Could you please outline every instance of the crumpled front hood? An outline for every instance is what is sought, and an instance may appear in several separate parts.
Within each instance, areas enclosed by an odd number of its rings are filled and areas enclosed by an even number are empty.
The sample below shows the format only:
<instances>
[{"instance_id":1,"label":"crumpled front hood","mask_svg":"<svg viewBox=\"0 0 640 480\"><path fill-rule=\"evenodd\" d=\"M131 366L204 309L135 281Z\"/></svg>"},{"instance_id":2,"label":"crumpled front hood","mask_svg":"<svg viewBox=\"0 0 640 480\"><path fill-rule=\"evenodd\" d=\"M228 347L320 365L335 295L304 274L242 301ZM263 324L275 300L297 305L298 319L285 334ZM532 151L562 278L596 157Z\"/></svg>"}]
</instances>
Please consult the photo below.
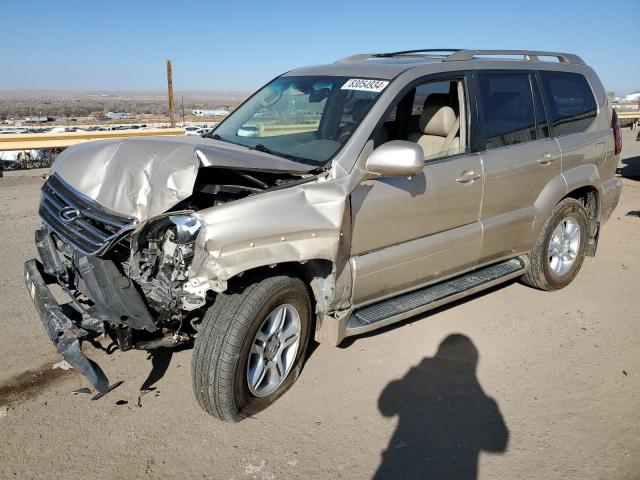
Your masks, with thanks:
<instances>
[{"instance_id":1,"label":"crumpled front hood","mask_svg":"<svg viewBox=\"0 0 640 480\"><path fill-rule=\"evenodd\" d=\"M115 213L142 221L165 212L192 194L198 168L213 166L246 170L277 171L299 173L311 171L314 167L215 140L194 136L186 137L152 137L88 142L68 148L55 160L50 173L55 173L76 190L94 200Z\"/></svg>"}]
</instances>

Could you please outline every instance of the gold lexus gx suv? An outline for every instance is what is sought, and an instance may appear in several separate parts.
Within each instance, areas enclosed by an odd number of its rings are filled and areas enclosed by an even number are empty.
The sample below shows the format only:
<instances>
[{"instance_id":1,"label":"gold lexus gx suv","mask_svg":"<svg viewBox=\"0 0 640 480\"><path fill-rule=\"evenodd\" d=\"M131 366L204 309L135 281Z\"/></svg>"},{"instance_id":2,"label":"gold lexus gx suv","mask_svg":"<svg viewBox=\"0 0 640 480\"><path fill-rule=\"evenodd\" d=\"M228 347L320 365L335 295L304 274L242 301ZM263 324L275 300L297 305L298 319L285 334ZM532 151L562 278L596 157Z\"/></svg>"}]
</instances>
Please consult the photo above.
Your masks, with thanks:
<instances>
[{"instance_id":1,"label":"gold lexus gx suv","mask_svg":"<svg viewBox=\"0 0 640 480\"><path fill-rule=\"evenodd\" d=\"M122 350L194 345L192 375L195 395L202 408L219 419L236 422L265 408L291 387L300 373L311 340L338 344L346 337L377 329L514 278L541 290L558 290L574 280L586 256L594 256L602 226L618 202L622 184L615 174L621 142L617 119L596 73L574 54L513 50L426 50L354 55L331 64L293 70L270 81L205 136L118 139L91 142L68 148L57 158L43 187L39 214L43 225L34 235L40 258L25 263L26 283L44 325L58 352L102 394L111 388L104 371L81 352L81 343L108 340ZM68 302L60 305L48 287L57 283L67 294Z\"/></svg>"}]
</instances>

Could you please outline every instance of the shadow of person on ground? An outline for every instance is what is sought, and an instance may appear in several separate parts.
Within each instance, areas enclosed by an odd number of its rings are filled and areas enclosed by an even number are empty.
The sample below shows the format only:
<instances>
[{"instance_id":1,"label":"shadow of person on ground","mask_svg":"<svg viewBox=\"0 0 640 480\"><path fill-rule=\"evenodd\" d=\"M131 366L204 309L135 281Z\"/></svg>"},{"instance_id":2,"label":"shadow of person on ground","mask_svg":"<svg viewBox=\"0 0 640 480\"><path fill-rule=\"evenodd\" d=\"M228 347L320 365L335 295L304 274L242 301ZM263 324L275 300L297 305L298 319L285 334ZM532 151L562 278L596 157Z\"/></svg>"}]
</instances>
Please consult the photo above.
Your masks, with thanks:
<instances>
[{"instance_id":1,"label":"shadow of person on ground","mask_svg":"<svg viewBox=\"0 0 640 480\"><path fill-rule=\"evenodd\" d=\"M398 426L382 458L381 464L374 476L375 480L422 479L471 480L477 479L478 457L481 451L500 453L506 450L509 433L496 402L485 394L476 377L478 352L473 343L468 337L460 334L451 334L441 343L435 357L425 358L402 378L389 384L379 398L379 409L384 416L399 416Z\"/></svg>"}]
</instances>

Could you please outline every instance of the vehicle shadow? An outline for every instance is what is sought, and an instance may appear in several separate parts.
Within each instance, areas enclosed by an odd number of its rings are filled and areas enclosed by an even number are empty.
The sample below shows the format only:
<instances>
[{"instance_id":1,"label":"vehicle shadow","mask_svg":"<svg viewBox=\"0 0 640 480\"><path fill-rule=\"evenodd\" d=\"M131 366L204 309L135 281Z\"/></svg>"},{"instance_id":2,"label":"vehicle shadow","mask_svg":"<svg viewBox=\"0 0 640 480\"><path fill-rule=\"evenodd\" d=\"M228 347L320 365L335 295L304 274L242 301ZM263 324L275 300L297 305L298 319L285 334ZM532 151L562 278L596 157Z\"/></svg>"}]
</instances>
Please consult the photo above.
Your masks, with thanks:
<instances>
[{"instance_id":1,"label":"vehicle shadow","mask_svg":"<svg viewBox=\"0 0 640 480\"><path fill-rule=\"evenodd\" d=\"M503 453L508 445L509 432L495 400L486 395L475 376L479 355L471 339L461 334L451 334L441 343L435 356L425 358L401 379L391 382L381 394L378 405L382 414L387 417L398 416L398 426L382 456L382 461L373 478L377 480L422 479L445 479L476 480L478 471L478 459L480 452Z\"/></svg>"},{"instance_id":2,"label":"vehicle shadow","mask_svg":"<svg viewBox=\"0 0 640 480\"><path fill-rule=\"evenodd\" d=\"M174 352L174 348L155 348L157 349L148 350L148 355L147 360L151 360L151 369L147 377L139 389L142 391L156 389L152 386L163 377L168 369Z\"/></svg>"},{"instance_id":3,"label":"vehicle shadow","mask_svg":"<svg viewBox=\"0 0 640 480\"><path fill-rule=\"evenodd\" d=\"M146 359L151 361L151 369L147 377L140 387L140 391L155 390L154 386L159 380L163 378L169 367L174 354L182 351L192 349L192 344L184 344L174 347L162 347L146 350L148 355Z\"/></svg>"},{"instance_id":4,"label":"vehicle shadow","mask_svg":"<svg viewBox=\"0 0 640 480\"><path fill-rule=\"evenodd\" d=\"M620 160L621 167L617 168L617 173L623 177L629 179L636 180L640 180L640 156L636 156L634 157L628 158Z\"/></svg>"},{"instance_id":5,"label":"vehicle shadow","mask_svg":"<svg viewBox=\"0 0 640 480\"><path fill-rule=\"evenodd\" d=\"M156 389L155 384L164 377L171 363L174 353L186 350L192 349L192 345L189 344L176 347L161 347L147 350L147 360L151 360L151 369L147 377L139 388L140 392L152 391ZM315 351L320 344L311 339L307 348L307 353L305 359L305 364Z\"/></svg>"},{"instance_id":6,"label":"vehicle shadow","mask_svg":"<svg viewBox=\"0 0 640 480\"><path fill-rule=\"evenodd\" d=\"M455 307L485 296L514 284L518 283L518 279L512 279L502 283L459 299L422 313L417 314L408 318L374 330L354 336L346 337L337 347L341 349L347 349L357 342L372 336L377 336L390 331L401 328L408 325L428 318Z\"/></svg>"}]
</instances>

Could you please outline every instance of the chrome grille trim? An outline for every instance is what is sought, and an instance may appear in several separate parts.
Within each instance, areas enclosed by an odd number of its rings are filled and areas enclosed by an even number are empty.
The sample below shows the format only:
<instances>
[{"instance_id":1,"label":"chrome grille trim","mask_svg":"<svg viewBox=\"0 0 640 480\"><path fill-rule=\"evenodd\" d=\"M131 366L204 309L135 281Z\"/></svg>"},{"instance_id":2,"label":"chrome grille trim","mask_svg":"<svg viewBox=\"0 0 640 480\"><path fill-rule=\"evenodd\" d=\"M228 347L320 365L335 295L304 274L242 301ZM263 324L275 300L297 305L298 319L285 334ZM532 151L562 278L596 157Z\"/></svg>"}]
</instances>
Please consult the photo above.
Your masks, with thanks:
<instances>
[{"instance_id":1,"label":"chrome grille trim","mask_svg":"<svg viewBox=\"0 0 640 480\"><path fill-rule=\"evenodd\" d=\"M109 211L95 201L76 191L54 173L42 187L42 196L39 211L39 217L47 227L64 241L71 245L74 249L86 255L98 255L106 251L113 242L137 224L135 219L119 215ZM59 212L68 207L76 209L80 212L80 216L71 220L62 220Z\"/></svg>"}]
</instances>

